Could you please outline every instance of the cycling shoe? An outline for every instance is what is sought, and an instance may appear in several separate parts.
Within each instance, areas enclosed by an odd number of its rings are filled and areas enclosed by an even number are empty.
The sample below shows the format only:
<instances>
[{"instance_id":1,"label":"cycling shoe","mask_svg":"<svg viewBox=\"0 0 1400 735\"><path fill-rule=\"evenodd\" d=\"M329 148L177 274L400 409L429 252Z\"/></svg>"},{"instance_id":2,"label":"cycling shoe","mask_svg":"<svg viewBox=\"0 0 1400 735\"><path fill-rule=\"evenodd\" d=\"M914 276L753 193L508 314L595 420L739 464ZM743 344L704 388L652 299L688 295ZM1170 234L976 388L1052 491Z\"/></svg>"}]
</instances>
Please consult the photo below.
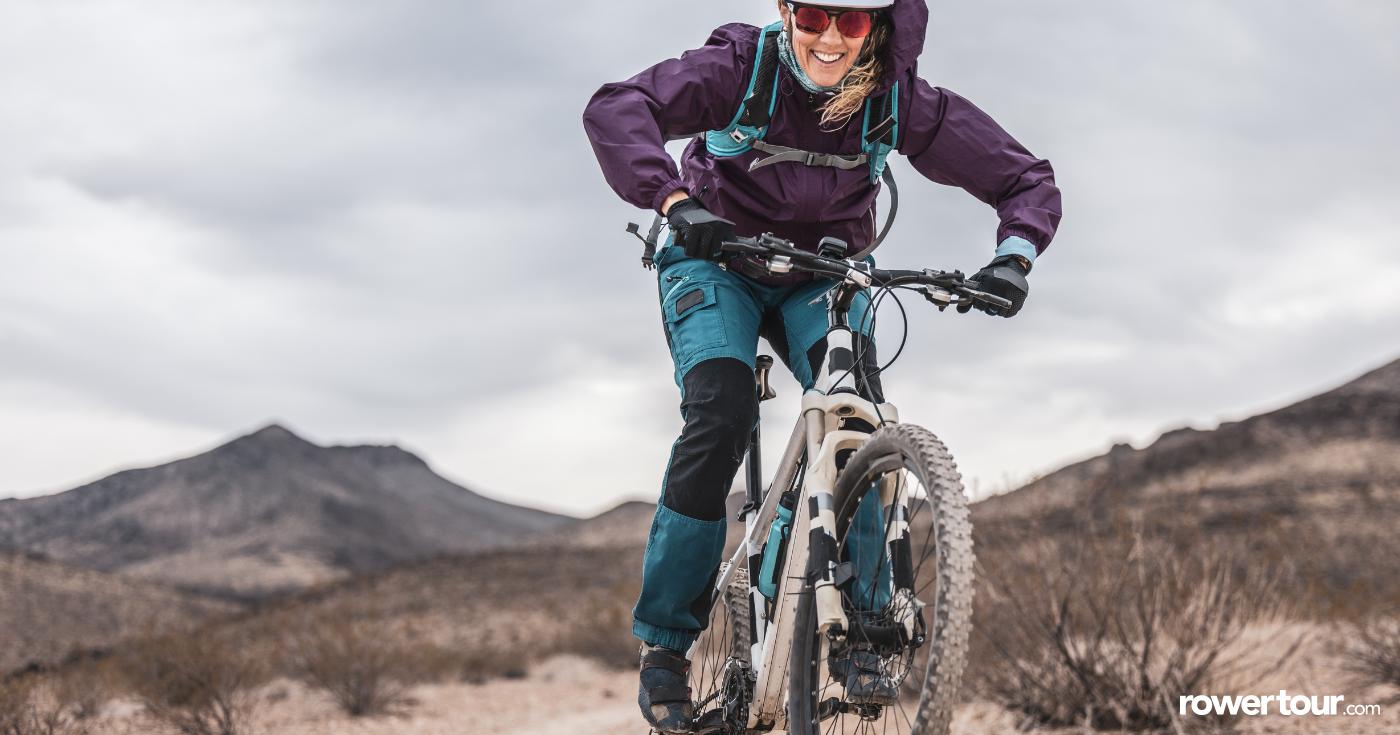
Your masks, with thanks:
<instances>
[{"instance_id":1,"label":"cycling shoe","mask_svg":"<svg viewBox=\"0 0 1400 735\"><path fill-rule=\"evenodd\" d=\"M693 706L688 681L689 661L680 653L667 648L645 644L641 648L641 666L638 701L644 718L655 731L669 735L694 732Z\"/></svg>"}]
</instances>

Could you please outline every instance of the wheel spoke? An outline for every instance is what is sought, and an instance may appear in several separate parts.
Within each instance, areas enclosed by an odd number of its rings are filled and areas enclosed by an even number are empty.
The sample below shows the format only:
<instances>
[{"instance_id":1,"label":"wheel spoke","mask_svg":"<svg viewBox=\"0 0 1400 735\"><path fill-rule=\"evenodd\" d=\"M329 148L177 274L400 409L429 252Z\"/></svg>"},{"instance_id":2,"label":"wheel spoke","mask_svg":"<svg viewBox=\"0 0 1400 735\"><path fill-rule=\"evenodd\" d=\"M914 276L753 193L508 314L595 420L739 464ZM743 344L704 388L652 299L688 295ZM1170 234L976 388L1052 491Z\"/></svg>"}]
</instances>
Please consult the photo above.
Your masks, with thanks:
<instances>
[{"instance_id":1,"label":"wheel spoke","mask_svg":"<svg viewBox=\"0 0 1400 735\"><path fill-rule=\"evenodd\" d=\"M888 705L846 705L818 727L801 733L912 733L922 705L931 656L938 656L939 673L951 671L960 679L968 622L970 531L966 521L965 498L950 459L936 439L916 427L902 426L881 430L848 460L844 472L854 474L838 477L836 500L838 561L853 562L858 579L841 589L842 602L853 624L847 634L847 650L867 652L862 658L875 663L881 682L894 688L896 698ZM876 627L902 625L911 615L921 615L921 634L927 638L919 648L889 651L873 644L871 637ZM908 549L894 548L901 555L908 554L910 586L902 592L894 587L893 571L906 562L894 558L884 540L902 504L906 511ZM822 676L810 686L819 703L833 697L845 700L845 682L830 678L832 650L822 645L807 677ZM945 735L956 687L933 692L924 732ZM893 505L872 516L860 503L892 470ZM867 469L894 452L904 458L901 468L870 474ZM880 554L874 559L860 557L873 544ZM876 607L886 593L890 594L881 609Z\"/></svg>"}]
</instances>

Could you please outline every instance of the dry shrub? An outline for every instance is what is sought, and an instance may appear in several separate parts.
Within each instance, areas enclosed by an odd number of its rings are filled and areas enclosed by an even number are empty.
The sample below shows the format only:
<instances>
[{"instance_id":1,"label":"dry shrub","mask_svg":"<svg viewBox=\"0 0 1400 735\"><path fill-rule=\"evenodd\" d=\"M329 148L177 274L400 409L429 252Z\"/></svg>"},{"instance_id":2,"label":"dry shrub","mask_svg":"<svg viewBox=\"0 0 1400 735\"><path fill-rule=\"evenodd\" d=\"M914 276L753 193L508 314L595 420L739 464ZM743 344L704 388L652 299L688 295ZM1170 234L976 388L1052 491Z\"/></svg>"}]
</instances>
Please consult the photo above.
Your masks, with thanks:
<instances>
[{"instance_id":1,"label":"dry shrub","mask_svg":"<svg viewBox=\"0 0 1400 735\"><path fill-rule=\"evenodd\" d=\"M1349 627L1352 639L1347 651L1348 655L1344 665L1354 676L1358 684L1365 686L1387 686L1400 690L1400 611L1354 623ZM1385 703L1390 704L1400 703L1400 691Z\"/></svg>"},{"instance_id":2,"label":"dry shrub","mask_svg":"<svg viewBox=\"0 0 1400 735\"><path fill-rule=\"evenodd\" d=\"M11 725L23 719L30 707L31 694L34 687L32 677L17 677L0 678L0 735L7 735L16 728Z\"/></svg>"},{"instance_id":3,"label":"dry shrub","mask_svg":"<svg viewBox=\"0 0 1400 735\"><path fill-rule=\"evenodd\" d=\"M405 702L406 689L411 683L442 678L455 667L451 655L431 645L411 645L403 642L397 632L372 621L337 618L307 623L291 639L288 652L291 668L298 677L330 694L343 711L355 717L387 713Z\"/></svg>"},{"instance_id":4,"label":"dry shrub","mask_svg":"<svg viewBox=\"0 0 1400 735\"><path fill-rule=\"evenodd\" d=\"M529 658L518 650L494 645L486 645L463 651L458 657L458 667L459 677L462 681L473 684L481 684L493 678L520 679L525 677L527 673L526 669L531 662Z\"/></svg>"},{"instance_id":5,"label":"dry shrub","mask_svg":"<svg viewBox=\"0 0 1400 735\"><path fill-rule=\"evenodd\" d=\"M113 662L109 660L86 659L77 661L57 672L52 683L53 696L76 720L86 720L98 715L104 704L115 697L119 683Z\"/></svg>"},{"instance_id":6,"label":"dry shrub","mask_svg":"<svg viewBox=\"0 0 1400 735\"><path fill-rule=\"evenodd\" d=\"M34 676L0 678L0 735L82 735L87 731L63 705L60 699L40 685Z\"/></svg>"},{"instance_id":7,"label":"dry shrub","mask_svg":"<svg viewBox=\"0 0 1400 735\"><path fill-rule=\"evenodd\" d=\"M241 735L247 732L257 701L252 689L267 680L268 672L262 661L244 646L211 636L187 635L167 635L138 642L125 658L124 674L127 684L151 715L185 735Z\"/></svg>"},{"instance_id":8,"label":"dry shrub","mask_svg":"<svg viewBox=\"0 0 1400 735\"><path fill-rule=\"evenodd\" d=\"M632 636L630 610L624 600L597 600L581 608L570 620L560 632L554 648L554 652L573 654L594 660L608 668L616 670L634 669L638 664L638 641Z\"/></svg>"},{"instance_id":9,"label":"dry shrub","mask_svg":"<svg viewBox=\"0 0 1400 735\"><path fill-rule=\"evenodd\" d=\"M1099 536L1088 532L1073 539L1018 546L1014 552L982 553L977 631L984 652L970 674L976 689L1025 717L1025 724L1128 730L1184 729L1175 716L1178 695L1200 693L1231 685L1243 674L1244 654L1235 645L1250 623L1277 617L1282 603L1269 578L1223 555L1199 549L1183 554L1167 542L1150 542L1137 532ZM1229 723L1196 718L1192 725L1214 727ZM1280 666L1302 641L1296 641L1273 665Z\"/></svg>"}]
</instances>

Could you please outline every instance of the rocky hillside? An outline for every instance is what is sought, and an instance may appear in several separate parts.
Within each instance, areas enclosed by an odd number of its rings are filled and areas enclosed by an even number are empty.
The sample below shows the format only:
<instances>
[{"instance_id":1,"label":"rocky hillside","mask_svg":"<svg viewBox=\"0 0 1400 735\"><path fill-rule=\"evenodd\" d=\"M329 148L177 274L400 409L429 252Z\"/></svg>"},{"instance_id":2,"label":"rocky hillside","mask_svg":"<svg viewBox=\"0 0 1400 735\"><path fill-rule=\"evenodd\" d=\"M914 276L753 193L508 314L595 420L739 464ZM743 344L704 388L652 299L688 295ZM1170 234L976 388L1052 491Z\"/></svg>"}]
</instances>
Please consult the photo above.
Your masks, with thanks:
<instances>
[{"instance_id":1,"label":"rocky hillside","mask_svg":"<svg viewBox=\"0 0 1400 735\"><path fill-rule=\"evenodd\" d=\"M976 504L977 514L989 518L1071 515L1127 500L1134 504L1177 506L1188 496L1196 496L1211 514L1279 512L1313 497L1344 503L1347 497L1361 504L1395 492L1400 484L1400 361L1396 361L1332 390L1279 409L1204 431L1187 428L1170 431L1142 450L1119 444L1103 455L1065 467L1013 492Z\"/></svg>"},{"instance_id":2,"label":"rocky hillside","mask_svg":"<svg viewBox=\"0 0 1400 735\"><path fill-rule=\"evenodd\" d=\"M59 660L76 649L101 649L135 633L180 629L233 610L233 605L186 594L159 585L71 567L23 555L0 553L0 675L31 662L49 663Z\"/></svg>"},{"instance_id":3,"label":"rocky hillside","mask_svg":"<svg viewBox=\"0 0 1400 735\"><path fill-rule=\"evenodd\" d=\"M1188 556L1223 550L1252 574L1273 576L1274 583L1303 614L1319 618L1355 616L1400 602L1400 451L1400 362L1394 362L1335 389L1279 409L1205 431L1184 429L1169 432L1141 450L1121 444L1103 455L1065 467L1015 491L974 505L972 514L980 560L1021 553L1046 540L1080 544L1087 535L1141 534L1170 539L1179 553Z\"/></svg>"},{"instance_id":4,"label":"rocky hillside","mask_svg":"<svg viewBox=\"0 0 1400 735\"><path fill-rule=\"evenodd\" d=\"M41 498L0 500L0 547L37 554L70 565L158 581L186 588L242 595L256 595L291 589L438 554L488 548L565 523L573 519L487 499L438 476L421 458L395 446L318 446L275 424L202 454L151 468L124 471L72 490Z\"/></svg>"},{"instance_id":5,"label":"rocky hillside","mask_svg":"<svg viewBox=\"0 0 1400 735\"><path fill-rule=\"evenodd\" d=\"M627 501L593 517L569 522L547 534L528 539L528 546L536 548L544 547L599 548L634 545L644 543L655 511L655 504L641 501Z\"/></svg>"},{"instance_id":6,"label":"rocky hillside","mask_svg":"<svg viewBox=\"0 0 1400 735\"><path fill-rule=\"evenodd\" d=\"M655 503L640 501L626 501L593 517L571 521L545 534L528 539L525 545L531 547L602 548L645 544L656 509ZM741 490L730 494L726 500L727 536L730 550L742 538L745 525L736 519L747 498Z\"/></svg>"}]
</instances>

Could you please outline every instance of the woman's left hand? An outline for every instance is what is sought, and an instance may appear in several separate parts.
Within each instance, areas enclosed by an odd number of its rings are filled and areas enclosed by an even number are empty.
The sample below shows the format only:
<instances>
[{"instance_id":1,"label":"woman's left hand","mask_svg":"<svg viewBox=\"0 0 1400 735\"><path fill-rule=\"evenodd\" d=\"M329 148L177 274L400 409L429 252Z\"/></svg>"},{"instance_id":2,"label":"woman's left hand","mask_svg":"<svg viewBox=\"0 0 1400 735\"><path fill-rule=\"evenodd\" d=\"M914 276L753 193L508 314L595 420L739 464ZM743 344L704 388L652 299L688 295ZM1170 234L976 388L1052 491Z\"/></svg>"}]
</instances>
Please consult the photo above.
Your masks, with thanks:
<instances>
[{"instance_id":1,"label":"woman's left hand","mask_svg":"<svg viewBox=\"0 0 1400 735\"><path fill-rule=\"evenodd\" d=\"M1028 294L1028 284L1025 277L1029 272L1028 264L1025 258L1015 255L1003 255L995 258L986 266L980 270L969 280L976 281L978 290L1006 299L1011 302L1011 307L1004 309L978 304L976 308L994 316L998 315L1008 318L1016 315L1021 308Z\"/></svg>"}]
</instances>

